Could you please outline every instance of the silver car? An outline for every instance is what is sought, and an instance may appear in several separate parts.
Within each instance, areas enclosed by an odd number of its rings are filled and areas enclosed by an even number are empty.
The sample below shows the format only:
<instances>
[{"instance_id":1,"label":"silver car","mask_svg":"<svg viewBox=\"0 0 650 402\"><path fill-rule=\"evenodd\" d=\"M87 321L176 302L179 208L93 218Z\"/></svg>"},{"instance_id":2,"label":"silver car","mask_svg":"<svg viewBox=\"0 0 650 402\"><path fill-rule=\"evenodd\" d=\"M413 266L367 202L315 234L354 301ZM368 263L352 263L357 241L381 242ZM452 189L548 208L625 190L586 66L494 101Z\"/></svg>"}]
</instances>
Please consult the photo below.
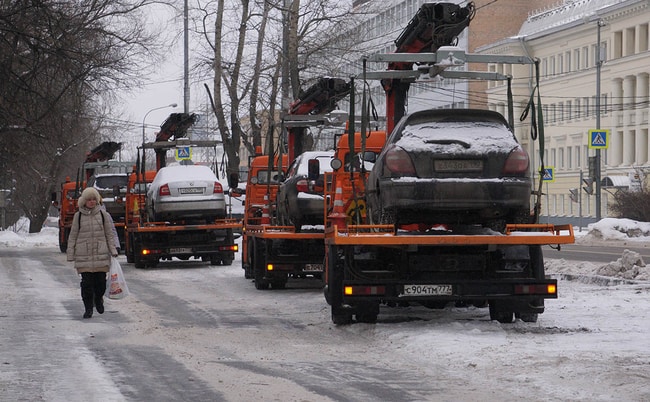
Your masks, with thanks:
<instances>
[{"instance_id":1,"label":"silver car","mask_svg":"<svg viewBox=\"0 0 650 402\"><path fill-rule=\"evenodd\" d=\"M211 169L206 166L198 165L180 165L161 168L157 173L147 193L147 209L150 219L155 221L190 220L200 220L208 222L212 222L216 219L225 217L225 198L222 186Z\"/></svg>"}]
</instances>

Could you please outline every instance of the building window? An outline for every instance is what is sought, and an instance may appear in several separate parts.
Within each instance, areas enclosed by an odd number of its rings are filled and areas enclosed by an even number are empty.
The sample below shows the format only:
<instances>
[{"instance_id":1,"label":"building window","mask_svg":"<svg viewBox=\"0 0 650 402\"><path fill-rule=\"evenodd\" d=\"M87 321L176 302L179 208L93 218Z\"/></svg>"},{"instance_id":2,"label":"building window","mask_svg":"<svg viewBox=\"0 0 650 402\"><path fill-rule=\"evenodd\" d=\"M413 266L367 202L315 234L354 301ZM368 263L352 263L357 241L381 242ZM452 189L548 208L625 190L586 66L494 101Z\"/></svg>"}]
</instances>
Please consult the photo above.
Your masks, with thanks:
<instances>
[{"instance_id":1,"label":"building window","mask_svg":"<svg viewBox=\"0 0 650 402\"><path fill-rule=\"evenodd\" d=\"M640 52L644 52L649 50L648 39L649 41L649 29L648 31L649 24L647 23L638 26L639 33L638 37L639 45L639 50Z\"/></svg>"},{"instance_id":2,"label":"building window","mask_svg":"<svg viewBox=\"0 0 650 402\"><path fill-rule=\"evenodd\" d=\"M568 100L570 101L566 101L566 119L567 121L571 121L572 117L572 101Z\"/></svg>"},{"instance_id":3,"label":"building window","mask_svg":"<svg viewBox=\"0 0 650 402\"><path fill-rule=\"evenodd\" d=\"M584 97L583 100L583 105L584 115L585 117L589 117L591 115L589 107L589 99L588 97Z\"/></svg>"},{"instance_id":4,"label":"building window","mask_svg":"<svg viewBox=\"0 0 650 402\"><path fill-rule=\"evenodd\" d=\"M581 167L581 157L580 146L575 146L574 149L575 155L575 159L576 167Z\"/></svg>"},{"instance_id":5,"label":"building window","mask_svg":"<svg viewBox=\"0 0 650 402\"><path fill-rule=\"evenodd\" d=\"M564 148L560 147L558 150L558 169L563 169L564 167Z\"/></svg>"},{"instance_id":6,"label":"building window","mask_svg":"<svg viewBox=\"0 0 650 402\"><path fill-rule=\"evenodd\" d=\"M566 165L567 169L571 169L573 168L572 163L572 156L571 147L567 147L566 160Z\"/></svg>"},{"instance_id":7,"label":"building window","mask_svg":"<svg viewBox=\"0 0 650 402\"><path fill-rule=\"evenodd\" d=\"M580 49L575 49L574 52L574 62L576 71L579 71L581 68L580 61L581 63L580 56Z\"/></svg>"},{"instance_id":8,"label":"building window","mask_svg":"<svg viewBox=\"0 0 650 402\"><path fill-rule=\"evenodd\" d=\"M564 104L565 103L562 102L558 103L558 111L557 116L560 122L564 121Z\"/></svg>"},{"instance_id":9,"label":"building window","mask_svg":"<svg viewBox=\"0 0 650 402\"><path fill-rule=\"evenodd\" d=\"M590 66L589 60L589 56L588 47L586 46L585 45L582 49L582 68L584 69L588 69Z\"/></svg>"},{"instance_id":10,"label":"building window","mask_svg":"<svg viewBox=\"0 0 650 402\"><path fill-rule=\"evenodd\" d=\"M555 56L551 56L549 63L550 65L550 75L555 76L556 72L556 63Z\"/></svg>"},{"instance_id":11,"label":"building window","mask_svg":"<svg viewBox=\"0 0 650 402\"><path fill-rule=\"evenodd\" d=\"M575 118L576 120L580 119L581 115L580 103L580 99L578 98L577 97L574 101L575 105Z\"/></svg>"},{"instance_id":12,"label":"building window","mask_svg":"<svg viewBox=\"0 0 650 402\"><path fill-rule=\"evenodd\" d=\"M622 31L616 31L618 32L614 32L613 38L612 43L613 41L613 52L612 56L615 60L617 58L621 58L623 54L623 35Z\"/></svg>"},{"instance_id":13,"label":"building window","mask_svg":"<svg viewBox=\"0 0 650 402\"><path fill-rule=\"evenodd\" d=\"M635 28L636 27L626 28L625 33L624 43L625 45L625 56L635 55L635 40L636 42L635 33Z\"/></svg>"}]
</instances>

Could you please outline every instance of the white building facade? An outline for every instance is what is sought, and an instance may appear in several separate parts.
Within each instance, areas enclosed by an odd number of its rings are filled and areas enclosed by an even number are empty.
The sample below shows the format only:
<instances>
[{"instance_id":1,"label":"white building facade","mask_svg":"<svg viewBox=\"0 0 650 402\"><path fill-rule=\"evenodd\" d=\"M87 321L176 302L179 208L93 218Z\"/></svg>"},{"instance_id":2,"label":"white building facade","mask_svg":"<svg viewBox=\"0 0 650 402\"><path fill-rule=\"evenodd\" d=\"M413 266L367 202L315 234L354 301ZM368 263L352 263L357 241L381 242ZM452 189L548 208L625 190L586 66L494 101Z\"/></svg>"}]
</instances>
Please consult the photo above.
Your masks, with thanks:
<instances>
[{"instance_id":1,"label":"white building facade","mask_svg":"<svg viewBox=\"0 0 650 402\"><path fill-rule=\"evenodd\" d=\"M542 212L550 221L561 220L571 217L596 217L596 197L581 189L585 184L579 178L589 178L589 157L596 156L596 151L590 148L589 130L608 130L608 148L600 150L601 170L603 188L601 192L601 217L607 217L614 189L637 185L650 171L650 144L648 132L648 123L650 111L649 96L650 49L649 42L650 0L566 0L555 7L532 13L522 27L518 35L481 48L480 52L486 54L507 54L524 55L539 59L540 85L545 123L544 165L553 168L554 178L543 186L544 194ZM514 94L520 113L531 91L533 72L528 66L511 67L491 64L489 69L514 75ZM535 172L539 171L540 155L537 142L531 141L529 124L521 123L516 128L516 134L535 160ZM505 85L492 82L487 88L489 108L503 112ZM580 189L578 203L571 200L570 189ZM600 109L596 108L598 87L600 91Z\"/></svg>"}]
</instances>

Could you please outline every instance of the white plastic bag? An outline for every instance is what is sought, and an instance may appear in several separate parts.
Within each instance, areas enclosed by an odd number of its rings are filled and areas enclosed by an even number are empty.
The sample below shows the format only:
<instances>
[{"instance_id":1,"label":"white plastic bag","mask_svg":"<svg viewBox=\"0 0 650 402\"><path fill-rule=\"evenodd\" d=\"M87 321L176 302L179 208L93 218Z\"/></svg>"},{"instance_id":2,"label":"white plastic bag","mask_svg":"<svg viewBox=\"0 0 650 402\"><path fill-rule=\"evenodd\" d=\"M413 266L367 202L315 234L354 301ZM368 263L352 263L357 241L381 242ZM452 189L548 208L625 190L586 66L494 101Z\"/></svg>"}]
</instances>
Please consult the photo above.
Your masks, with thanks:
<instances>
[{"instance_id":1,"label":"white plastic bag","mask_svg":"<svg viewBox=\"0 0 650 402\"><path fill-rule=\"evenodd\" d=\"M111 261L110 270L108 274L107 281L105 296L111 299L121 299L129 295L129 291L125 279L124 275L119 262L116 257L111 257Z\"/></svg>"}]
</instances>

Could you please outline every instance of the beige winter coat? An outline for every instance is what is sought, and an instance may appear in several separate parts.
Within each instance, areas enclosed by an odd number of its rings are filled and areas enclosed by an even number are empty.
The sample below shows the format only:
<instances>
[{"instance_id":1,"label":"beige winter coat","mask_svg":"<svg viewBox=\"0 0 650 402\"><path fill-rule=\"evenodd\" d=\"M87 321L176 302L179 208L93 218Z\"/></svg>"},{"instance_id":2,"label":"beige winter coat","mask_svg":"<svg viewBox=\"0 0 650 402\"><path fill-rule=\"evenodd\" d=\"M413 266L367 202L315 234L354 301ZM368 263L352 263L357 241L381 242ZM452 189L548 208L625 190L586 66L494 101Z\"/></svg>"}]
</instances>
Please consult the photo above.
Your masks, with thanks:
<instances>
[{"instance_id":1,"label":"beige winter coat","mask_svg":"<svg viewBox=\"0 0 650 402\"><path fill-rule=\"evenodd\" d=\"M75 214L68 239L67 252L67 261L74 261L74 266L78 273L87 272L108 272L110 266L111 256L118 254L115 246L115 242L110 219L102 209L100 205L96 205L93 209L89 209L84 206L80 206L79 212Z\"/></svg>"}]
</instances>

